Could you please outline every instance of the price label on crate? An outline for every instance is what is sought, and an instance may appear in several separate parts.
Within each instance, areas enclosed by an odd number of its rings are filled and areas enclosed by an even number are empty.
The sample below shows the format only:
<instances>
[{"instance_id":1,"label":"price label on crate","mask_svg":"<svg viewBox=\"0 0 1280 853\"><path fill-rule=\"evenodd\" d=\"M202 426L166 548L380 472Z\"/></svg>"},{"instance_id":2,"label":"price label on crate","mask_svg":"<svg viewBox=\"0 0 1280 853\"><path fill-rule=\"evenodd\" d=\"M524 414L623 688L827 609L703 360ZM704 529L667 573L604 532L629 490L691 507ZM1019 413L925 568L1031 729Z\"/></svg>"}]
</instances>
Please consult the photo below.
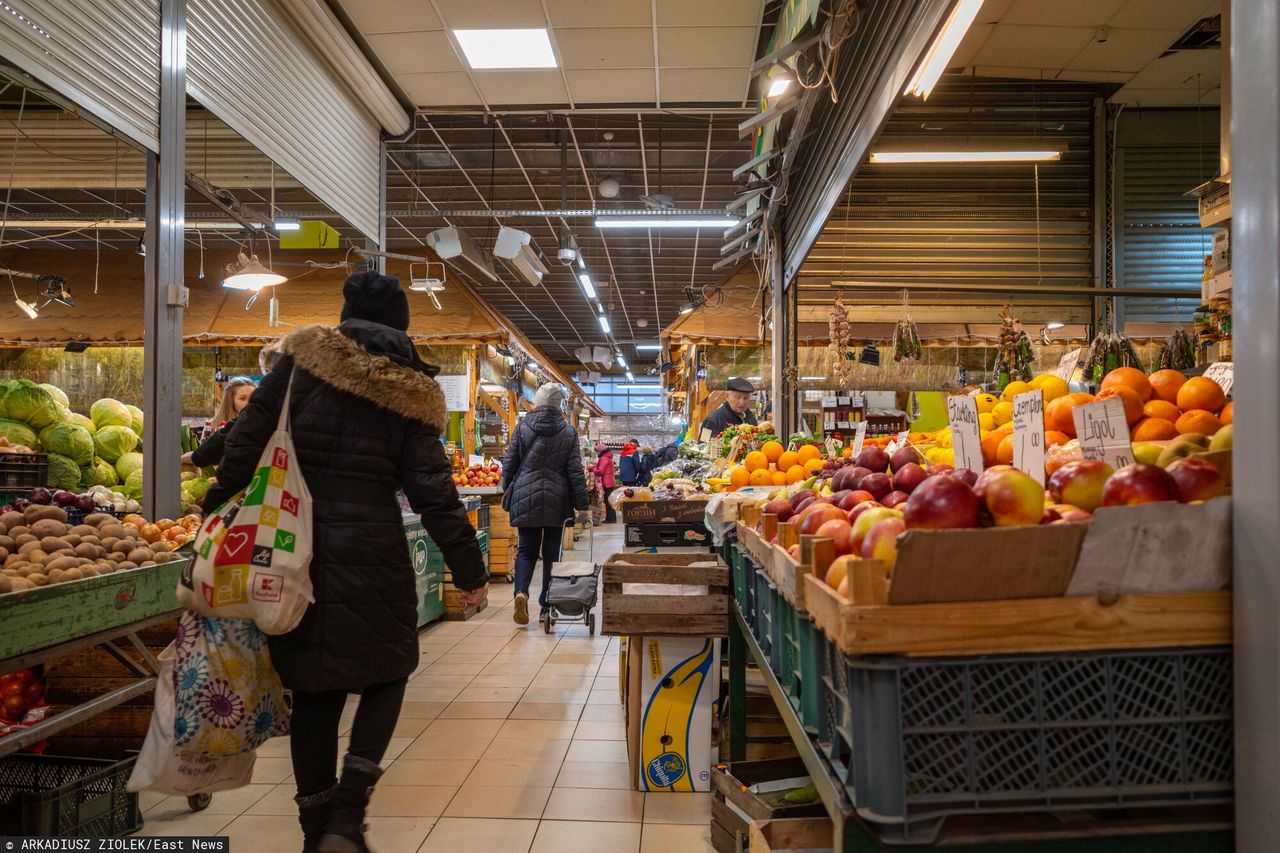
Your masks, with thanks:
<instances>
[{"instance_id":1,"label":"price label on crate","mask_svg":"<svg viewBox=\"0 0 1280 853\"><path fill-rule=\"evenodd\" d=\"M1206 369L1203 375L1219 384L1225 395L1231 395L1234 380L1233 369L1233 362L1215 362Z\"/></svg>"},{"instance_id":2,"label":"price label on crate","mask_svg":"<svg viewBox=\"0 0 1280 853\"><path fill-rule=\"evenodd\" d=\"M895 438L889 442L885 450L890 456L899 449L906 446L910 430L906 430L897 434Z\"/></svg>"},{"instance_id":3,"label":"price label on crate","mask_svg":"<svg viewBox=\"0 0 1280 853\"><path fill-rule=\"evenodd\" d=\"M1013 402L1014 466L1037 480L1041 485L1045 485L1045 438L1043 393L1038 389L1015 395Z\"/></svg>"},{"instance_id":4,"label":"price label on crate","mask_svg":"<svg viewBox=\"0 0 1280 853\"><path fill-rule=\"evenodd\" d=\"M867 429L867 421L861 420L855 424L852 452L851 456L855 457L861 452L865 440Z\"/></svg>"},{"instance_id":5,"label":"price label on crate","mask_svg":"<svg viewBox=\"0 0 1280 853\"><path fill-rule=\"evenodd\" d=\"M1073 409L1073 418L1081 448L1083 458L1105 461L1116 471L1134 462L1129 429L1122 398L1113 397L1078 406Z\"/></svg>"},{"instance_id":6,"label":"price label on crate","mask_svg":"<svg viewBox=\"0 0 1280 853\"><path fill-rule=\"evenodd\" d=\"M984 467L979 428L977 402L974 396L950 396L947 401L948 415L952 433L955 466L958 470L967 469L981 474Z\"/></svg>"},{"instance_id":7,"label":"price label on crate","mask_svg":"<svg viewBox=\"0 0 1280 853\"><path fill-rule=\"evenodd\" d=\"M1077 348L1066 353L1061 359L1055 372L1057 376L1065 381L1070 382L1078 365L1082 350L1081 348Z\"/></svg>"}]
</instances>

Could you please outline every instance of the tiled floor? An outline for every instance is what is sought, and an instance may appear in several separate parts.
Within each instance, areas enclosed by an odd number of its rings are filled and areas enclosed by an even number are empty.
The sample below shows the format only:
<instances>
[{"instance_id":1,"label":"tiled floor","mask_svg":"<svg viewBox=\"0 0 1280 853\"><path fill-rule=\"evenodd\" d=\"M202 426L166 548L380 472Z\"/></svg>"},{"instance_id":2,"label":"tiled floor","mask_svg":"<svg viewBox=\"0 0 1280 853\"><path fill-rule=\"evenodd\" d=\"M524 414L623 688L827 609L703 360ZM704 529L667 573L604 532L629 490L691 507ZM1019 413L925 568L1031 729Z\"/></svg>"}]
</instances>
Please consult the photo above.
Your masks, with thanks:
<instances>
[{"instance_id":1,"label":"tiled floor","mask_svg":"<svg viewBox=\"0 0 1280 853\"><path fill-rule=\"evenodd\" d=\"M406 703L369 811L370 845L379 853L699 853L710 851L708 794L643 793L632 790L627 767L622 710L618 696L617 639L587 636L585 625L562 625L549 637L536 622L522 628L513 623L510 585L493 584L488 609L470 622L438 622L421 635L422 661L407 690ZM215 795L209 810L191 814L184 799L143 794L144 835L229 835L235 853L288 853L301 847L287 739L277 739L260 749L252 786ZM621 530L606 528L595 538L597 556L621 550ZM344 735L354 713L354 700L343 719Z\"/></svg>"}]
</instances>

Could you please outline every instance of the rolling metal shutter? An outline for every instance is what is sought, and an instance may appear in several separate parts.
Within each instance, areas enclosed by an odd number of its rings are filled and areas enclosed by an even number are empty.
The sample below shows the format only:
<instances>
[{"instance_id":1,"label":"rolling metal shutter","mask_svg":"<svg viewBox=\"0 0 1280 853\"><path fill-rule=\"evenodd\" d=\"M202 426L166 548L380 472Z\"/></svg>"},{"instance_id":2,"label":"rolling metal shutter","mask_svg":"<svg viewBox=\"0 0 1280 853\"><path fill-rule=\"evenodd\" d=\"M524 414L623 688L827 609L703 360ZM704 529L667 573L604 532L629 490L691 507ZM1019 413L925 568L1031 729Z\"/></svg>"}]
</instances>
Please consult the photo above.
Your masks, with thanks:
<instances>
[{"instance_id":1,"label":"rolling metal shutter","mask_svg":"<svg viewBox=\"0 0 1280 853\"><path fill-rule=\"evenodd\" d=\"M876 144L901 148L984 144L1013 146L1035 140L1068 147L1060 162L1027 163L955 164L863 164L801 268L802 301L830 301L830 279L901 282L1089 286L1093 280L1092 163L1093 103L1097 92L1090 85L967 79L942 83L927 101L904 98ZM1018 302L1035 302L1035 297L1019 295ZM1075 298L1058 296L1053 300L1066 303ZM956 295L952 301L963 304L967 298Z\"/></svg>"},{"instance_id":2,"label":"rolling metal shutter","mask_svg":"<svg viewBox=\"0 0 1280 853\"><path fill-rule=\"evenodd\" d=\"M1116 266L1119 287L1198 286L1202 278L1204 257L1212 252L1212 229L1200 228L1196 200L1185 196L1186 192L1216 174L1218 167L1218 146L1122 146L1117 150L1115 216L1117 225ZM1200 300L1196 297L1184 299L1125 299L1124 320L1140 322L1189 322Z\"/></svg>"},{"instance_id":3,"label":"rolling metal shutter","mask_svg":"<svg viewBox=\"0 0 1280 853\"><path fill-rule=\"evenodd\" d=\"M0 6L0 56L146 149L158 151L160 67L160 0L5 0Z\"/></svg>"},{"instance_id":4,"label":"rolling metal shutter","mask_svg":"<svg viewBox=\"0 0 1280 853\"><path fill-rule=\"evenodd\" d=\"M271 0L188 0L188 93L295 178L315 196L367 236L377 240L380 203L380 124L353 94L340 75L291 24L289 16Z\"/></svg>"}]
</instances>

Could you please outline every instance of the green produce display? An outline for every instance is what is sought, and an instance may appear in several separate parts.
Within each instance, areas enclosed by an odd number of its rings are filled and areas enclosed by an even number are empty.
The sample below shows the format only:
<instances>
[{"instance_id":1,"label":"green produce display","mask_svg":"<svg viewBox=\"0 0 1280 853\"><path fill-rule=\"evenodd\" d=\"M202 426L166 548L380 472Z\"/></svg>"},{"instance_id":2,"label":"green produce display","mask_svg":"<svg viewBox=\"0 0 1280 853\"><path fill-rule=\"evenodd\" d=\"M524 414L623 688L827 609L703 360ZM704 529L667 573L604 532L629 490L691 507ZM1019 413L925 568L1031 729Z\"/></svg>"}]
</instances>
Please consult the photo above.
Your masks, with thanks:
<instances>
[{"instance_id":1,"label":"green produce display","mask_svg":"<svg viewBox=\"0 0 1280 853\"><path fill-rule=\"evenodd\" d=\"M122 426L132 429L133 418L125 404L109 398L104 398L92 404L89 415L93 422L99 430L108 426Z\"/></svg>"},{"instance_id":2,"label":"green produce display","mask_svg":"<svg viewBox=\"0 0 1280 853\"><path fill-rule=\"evenodd\" d=\"M143 464L143 457L142 453L134 451L121 455L115 465L115 470L120 481L127 480L130 475L137 471L142 470Z\"/></svg>"},{"instance_id":3,"label":"green produce display","mask_svg":"<svg viewBox=\"0 0 1280 853\"><path fill-rule=\"evenodd\" d=\"M24 422L34 430L40 430L59 419L58 405L48 391L30 380L20 379L8 384L3 400L0 405L4 415L11 420Z\"/></svg>"},{"instance_id":4,"label":"green produce display","mask_svg":"<svg viewBox=\"0 0 1280 853\"><path fill-rule=\"evenodd\" d=\"M133 451L139 442L139 437L130 427L114 425L101 426L94 435L93 439L97 455L112 463L116 463L124 455Z\"/></svg>"},{"instance_id":5,"label":"green produce display","mask_svg":"<svg viewBox=\"0 0 1280 853\"><path fill-rule=\"evenodd\" d=\"M43 448L51 452L60 454L74 461L76 465L85 465L92 461L95 449L93 435L82 426L68 421L64 421L51 424L40 431L39 441Z\"/></svg>"},{"instance_id":6,"label":"green produce display","mask_svg":"<svg viewBox=\"0 0 1280 853\"><path fill-rule=\"evenodd\" d=\"M125 407L130 413L131 419L130 428L140 437L143 435L144 421L144 413L140 408L126 403Z\"/></svg>"},{"instance_id":7,"label":"green produce display","mask_svg":"<svg viewBox=\"0 0 1280 853\"><path fill-rule=\"evenodd\" d=\"M82 477L82 472L80 467L73 459L50 451L47 455L48 463L48 484L49 488L61 489L74 492L78 490Z\"/></svg>"},{"instance_id":8,"label":"green produce display","mask_svg":"<svg viewBox=\"0 0 1280 853\"><path fill-rule=\"evenodd\" d=\"M16 445L36 449L39 442L36 433L26 424L7 419L0 418L0 437L6 438L10 445Z\"/></svg>"}]
</instances>

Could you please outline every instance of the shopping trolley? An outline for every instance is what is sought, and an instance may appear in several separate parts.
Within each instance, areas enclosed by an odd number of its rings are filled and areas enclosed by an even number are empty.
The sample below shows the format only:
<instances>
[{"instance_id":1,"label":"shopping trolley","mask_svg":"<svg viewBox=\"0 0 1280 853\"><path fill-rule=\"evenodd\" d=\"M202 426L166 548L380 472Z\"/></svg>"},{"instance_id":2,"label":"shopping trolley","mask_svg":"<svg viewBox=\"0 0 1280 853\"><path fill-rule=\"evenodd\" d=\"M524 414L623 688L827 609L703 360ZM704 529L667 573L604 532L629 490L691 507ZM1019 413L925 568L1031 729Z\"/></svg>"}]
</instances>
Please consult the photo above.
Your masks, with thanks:
<instances>
[{"instance_id":1,"label":"shopping trolley","mask_svg":"<svg viewBox=\"0 0 1280 853\"><path fill-rule=\"evenodd\" d=\"M558 621L587 625L589 635L594 635L596 626L596 614L591 611L597 602L600 571L600 567L594 563L594 522L587 521L589 550L587 561L559 561L552 569L550 583L547 593L547 611L539 618L544 632L550 634Z\"/></svg>"}]
</instances>

